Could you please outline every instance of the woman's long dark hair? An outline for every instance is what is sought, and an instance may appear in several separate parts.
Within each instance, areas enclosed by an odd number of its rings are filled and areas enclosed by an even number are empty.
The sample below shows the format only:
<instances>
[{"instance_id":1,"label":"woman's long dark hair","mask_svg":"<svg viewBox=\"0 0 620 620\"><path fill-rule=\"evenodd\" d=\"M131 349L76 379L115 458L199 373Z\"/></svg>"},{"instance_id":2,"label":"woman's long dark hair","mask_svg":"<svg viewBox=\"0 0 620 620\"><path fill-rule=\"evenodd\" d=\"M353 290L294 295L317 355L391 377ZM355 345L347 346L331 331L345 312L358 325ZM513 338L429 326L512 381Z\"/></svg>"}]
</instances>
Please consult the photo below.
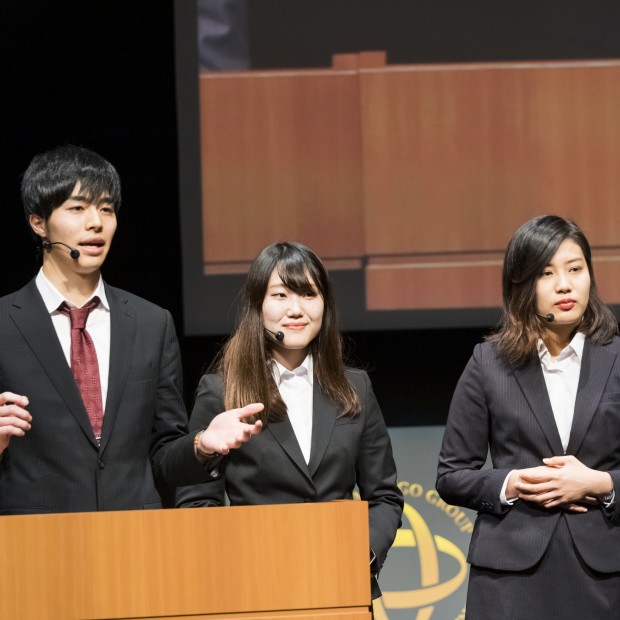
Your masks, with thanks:
<instances>
[{"instance_id":1,"label":"woman's long dark hair","mask_svg":"<svg viewBox=\"0 0 620 620\"><path fill-rule=\"evenodd\" d=\"M592 263L590 246L583 232L573 221L550 215L533 218L520 227L509 242L505 254L502 277L503 311L497 331L486 339L495 343L501 357L512 365L521 366L537 351L537 340L545 335L544 320L536 314L536 290L537 282L545 267L549 264L561 244L568 239L574 241L581 249L585 258L591 281L588 304L578 331L582 332L592 341L598 343L608 342L618 331L618 323L609 307L602 302L598 294Z\"/></svg>"},{"instance_id":2,"label":"woman's long dark hair","mask_svg":"<svg viewBox=\"0 0 620 620\"><path fill-rule=\"evenodd\" d=\"M324 302L324 311L321 329L310 345L315 376L321 389L337 406L341 416L356 416L361 409L359 397L345 375L341 336L337 322L336 310L329 277L319 257L306 246L295 242L283 242L270 245L263 249L252 263L241 292L241 306L238 326L214 362L210 370L221 375L224 383L224 401L227 409L241 407L254 402L262 402L266 408L257 416L265 422L282 420L286 414L286 408L272 375L272 340L268 338L264 327L262 308L270 277L275 269L286 287L297 294L304 294L315 285Z\"/></svg>"}]
</instances>

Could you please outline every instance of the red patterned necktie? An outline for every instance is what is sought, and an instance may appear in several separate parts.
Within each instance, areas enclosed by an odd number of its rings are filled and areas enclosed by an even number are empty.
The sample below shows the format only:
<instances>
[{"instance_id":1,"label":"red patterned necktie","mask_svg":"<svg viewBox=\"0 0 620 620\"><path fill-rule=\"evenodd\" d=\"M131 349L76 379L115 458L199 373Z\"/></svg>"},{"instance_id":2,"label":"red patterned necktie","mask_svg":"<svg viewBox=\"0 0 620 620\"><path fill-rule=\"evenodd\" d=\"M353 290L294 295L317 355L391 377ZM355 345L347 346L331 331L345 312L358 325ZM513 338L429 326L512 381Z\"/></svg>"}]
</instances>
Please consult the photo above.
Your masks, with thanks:
<instances>
[{"instance_id":1,"label":"red patterned necktie","mask_svg":"<svg viewBox=\"0 0 620 620\"><path fill-rule=\"evenodd\" d=\"M70 308L64 301L58 310L69 317L71 322L71 347L70 354L72 370L95 435L98 443L100 443L103 418L103 410L101 388L98 363L94 344L85 327L89 313L99 304L99 298L95 297L81 308Z\"/></svg>"}]
</instances>

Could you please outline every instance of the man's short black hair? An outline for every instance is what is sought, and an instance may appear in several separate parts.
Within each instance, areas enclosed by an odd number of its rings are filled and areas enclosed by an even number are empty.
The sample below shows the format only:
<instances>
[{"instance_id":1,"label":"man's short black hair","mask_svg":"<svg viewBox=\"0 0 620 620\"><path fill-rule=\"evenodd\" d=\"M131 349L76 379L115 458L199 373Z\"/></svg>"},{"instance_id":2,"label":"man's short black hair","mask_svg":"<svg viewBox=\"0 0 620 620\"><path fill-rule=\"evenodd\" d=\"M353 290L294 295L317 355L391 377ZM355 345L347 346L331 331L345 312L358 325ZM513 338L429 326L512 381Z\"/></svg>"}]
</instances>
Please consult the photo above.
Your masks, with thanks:
<instances>
[{"instance_id":1,"label":"man's short black hair","mask_svg":"<svg viewBox=\"0 0 620 620\"><path fill-rule=\"evenodd\" d=\"M71 145L64 145L35 156L23 176L21 190L24 211L27 219L32 215L37 215L47 222L53 210L69 199L77 183L80 183L80 195L84 196L90 201L94 202L104 195L110 196L116 213L120 207L121 199L120 179L115 167L96 153L85 148Z\"/></svg>"}]
</instances>

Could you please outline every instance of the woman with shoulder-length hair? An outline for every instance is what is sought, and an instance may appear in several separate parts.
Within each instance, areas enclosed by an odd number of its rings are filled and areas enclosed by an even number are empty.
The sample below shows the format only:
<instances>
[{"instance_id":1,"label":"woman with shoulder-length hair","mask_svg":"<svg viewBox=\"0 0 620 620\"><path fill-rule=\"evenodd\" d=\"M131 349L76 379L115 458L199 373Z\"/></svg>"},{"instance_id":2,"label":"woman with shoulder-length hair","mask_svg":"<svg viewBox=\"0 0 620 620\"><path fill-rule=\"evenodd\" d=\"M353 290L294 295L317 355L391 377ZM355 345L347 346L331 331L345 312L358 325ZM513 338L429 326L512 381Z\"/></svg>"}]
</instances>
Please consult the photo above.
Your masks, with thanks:
<instances>
[{"instance_id":1,"label":"woman with shoulder-length hair","mask_svg":"<svg viewBox=\"0 0 620 620\"><path fill-rule=\"evenodd\" d=\"M477 346L454 392L439 460L437 488L444 501L478 511L468 557L471 566L467 600L467 620L585 618L593 620L614 618L620 611L620 510L614 490L620 486L620 344L617 321L609 308L602 303L597 292L589 243L575 222L555 216L541 216L528 221L515 232L506 249L503 270L503 312L497 331ZM490 453L490 467L483 467Z\"/></svg>"},{"instance_id":2,"label":"woman with shoulder-length hair","mask_svg":"<svg viewBox=\"0 0 620 620\"><path fill-rule=\"evenodd\" d=\"M264 431L250 442L227 455L223 477L210 483L177 489L177 506L223 506L227 494L231 505L286 503L351 499L356 484L362 499L369 502L371 573L376 576L385 559L400 524L403 504L402 494L397 486L396 470L388 433L366 372L345 367L332 290L327 272L316 254L300 243L286 242L267 246L252 263L242 290L240 318L236 329L213 364L211 372L201 378L190 422L192 429L206 428L211 420L232 403L264 403L264 410L257 416L263 421ZM373 578L373 595L380 595Z\"/></svg>"}]
</instances>

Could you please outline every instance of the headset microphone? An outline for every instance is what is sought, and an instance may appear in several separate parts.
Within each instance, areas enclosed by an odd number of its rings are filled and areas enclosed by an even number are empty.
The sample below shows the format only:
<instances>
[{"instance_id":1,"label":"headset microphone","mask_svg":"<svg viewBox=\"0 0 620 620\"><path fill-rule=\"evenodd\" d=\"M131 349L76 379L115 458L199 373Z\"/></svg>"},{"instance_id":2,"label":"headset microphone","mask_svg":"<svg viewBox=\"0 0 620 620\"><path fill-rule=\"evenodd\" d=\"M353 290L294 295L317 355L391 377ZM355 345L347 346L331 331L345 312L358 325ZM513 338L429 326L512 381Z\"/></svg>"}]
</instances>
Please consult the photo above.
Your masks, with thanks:
<instances>
[{"instance_id":1,"label":"headset microphone","mask_svg":"<svg viewBox=\"0 0 620 620\"><path fill-rule=\"evenodd\" d=\"M57 245L58 244L64 246L70 250L69 254L72 259L77 260L80 256L80 251L76 248L74 248L63 242L50 242L49 240L45 240L42 244L43 249L51 250L53 245Z\"/></svg>"},{"instance_id":2,"label":"headset microphone","mask_svg":"<svg viewBox=\"0 0 620 620\"><path fill-rule=\"evenodd\" d=\"M264 328L267 332L273 335L276 340L280 343L283 342L284 338L285 337L283 332L281 331L274 332L265 328Z\"/></svg>"},{"instance_id":3,"label":"headset microphone","mask_svg":"<svg viewBox=\"0 0 620 620\"><path fill-rule=\"evenodd\" d=\"M554 321L555 318L553 314L551 313L549 313L545 315L537 314L537 316L544 319L548 322L550 323Z\"/></svg>"}]
</instances>

